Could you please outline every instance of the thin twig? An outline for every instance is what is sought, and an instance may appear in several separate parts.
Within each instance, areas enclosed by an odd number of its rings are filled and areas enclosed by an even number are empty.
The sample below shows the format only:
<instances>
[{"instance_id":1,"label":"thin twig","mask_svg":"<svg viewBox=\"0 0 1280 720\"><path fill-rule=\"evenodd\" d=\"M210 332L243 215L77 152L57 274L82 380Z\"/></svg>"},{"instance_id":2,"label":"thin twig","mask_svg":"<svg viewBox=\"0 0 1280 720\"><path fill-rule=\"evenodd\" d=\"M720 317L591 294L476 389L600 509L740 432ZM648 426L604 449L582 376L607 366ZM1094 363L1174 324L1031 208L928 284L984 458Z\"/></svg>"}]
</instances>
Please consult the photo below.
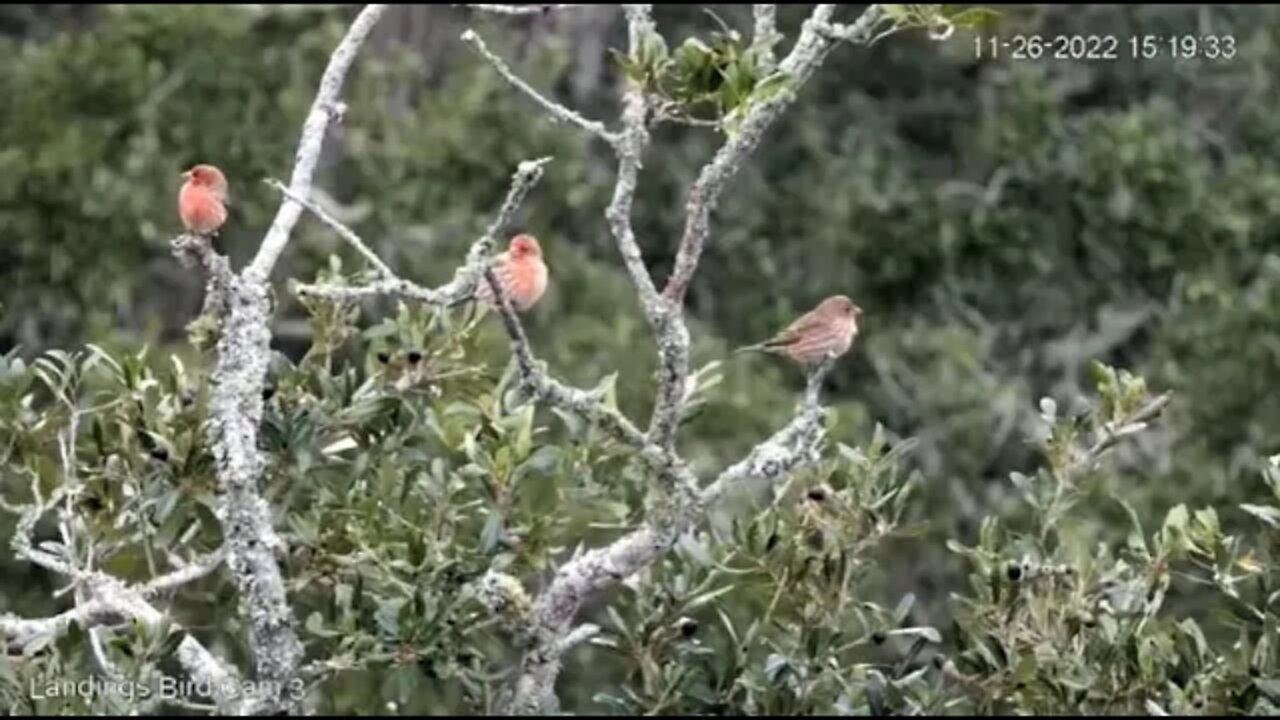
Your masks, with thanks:
<instances>
[{"instance_id":1,"label":"thin twig","mask_svg":"<svg viewBox=\"0 0 1280 720\"><path fill-rule=\"evenodd\" d=\"M311 201L297 195L280 181L273 178L264 182L274 188L309 211L332 229L367 260L383 277L391 278L395 275L390 269L365 243L356 233Z\"/></svg>"},{"instance_id":2,"label":"thin twig","mask_svg":"<svg viewBox=\"0 0 1280 720\"><path fill-rule=\"evenodd\" d=\"M436 288L427 288L399 277L388 269L386 279L361 286L349 286L326 283L320 284L298 284L295 289L298 294L340 301L386 296L403 298L434 306L448 307L473 297L477 286L493 256L496 240L512 222L517 211L531 190L542 178L545 166L553 160L549 156L520 163L512 178L510 188L494 218L483 235L472 244L463 263L448 283Z\"/></svg>"},{"instance_id":3,"label":"thin twig","mask_svg":"<svg viewBox=\"0 0 1280 720\"><path fill-rule=\"evenodd\" d=\"M313 177L328 126L332 118L340 115L341 104L339 98L347 74L361 46L376 23L388 9L388 5L371 4L365 7L353 22L343 39L332 54L321 80L319 88L304 124L289 187L293 195L299 197L309 197ZM288 242L301 212L300 204L286 201L281 206L255 258L244 274L245 279L252 282L263 282L267 279Z\"/></svg>"},{"instance_id":4,"label":"thin twig","mask_svg":"<svg viewBox=\"0 0 1280 720\"><path fill-rule=\"evenodd\" d=\"M611 144L617 143L616 136L608 131L604 124L598 121L590 120L578 113L544 96L522 79L517 76L502 59L492 52L474 30L468 29L462 34L460 39L474 47L495 69L504 79L538 103L557 121L577 126Z\"/></svg>"}]
</instances>

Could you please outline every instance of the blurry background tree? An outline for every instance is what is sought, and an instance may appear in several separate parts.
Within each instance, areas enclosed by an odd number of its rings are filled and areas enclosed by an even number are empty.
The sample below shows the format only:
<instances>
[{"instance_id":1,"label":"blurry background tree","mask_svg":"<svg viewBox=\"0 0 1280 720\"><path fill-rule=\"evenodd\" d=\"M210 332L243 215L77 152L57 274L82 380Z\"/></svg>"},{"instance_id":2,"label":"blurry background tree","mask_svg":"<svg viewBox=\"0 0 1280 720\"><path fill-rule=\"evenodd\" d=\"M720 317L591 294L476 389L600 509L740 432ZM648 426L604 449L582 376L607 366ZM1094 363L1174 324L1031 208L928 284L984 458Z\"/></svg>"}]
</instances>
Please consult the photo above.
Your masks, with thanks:
<instances>
[{"instance_id":1,"label":"blurry background tree","mask_svg":"<svg viewBox=\"0 0 1280 720\"><path fill-rule=\"evenodd\" d=\"M888 539L865 593L889 605L914 592L910 622L948 630L951 591L968 592L966 561L945 543L976 544L986 515L1035 522L1008 474L1039 467L1040 396L1054 396L1066 418L1086 408L1092 359L1130 368L1156 387L1178 390L1163 422L1130 440L1135 451L1118 476L1133 512L1152 523L1178 505L1215 506L1228 533L1255 521L1235 506L1256 500L1280 424L1280 400L1267 392L1280 364L1280 259L1272 248L1280 214L1280 122L1271 110L1272 79L1280 68L1280 9L1266 6L1043 6L1002 6L998 33L1109 34L1121 38L1120 60L1108 61L979 59L965 30L943 45L906 33L862 50L835 52L725 195L704 265L689 293L697 367L768 334L831 291L847 291L867 312L859 345L831 379L840 442L862 447L880 422L890 444L912 437L915 448L900 459L921 478L904 520L912 535ZM150 345L149 362L168 369L171 352L197 366L183 329L200 308L201 288L169 255L166 243L178 228L173 199L180 171L198 161L217 162L231 178L236 210L218 245L240 266L258 244L279 196L259 180L287 169L320 70L353 13L348 6L59 6L0 8L0 349L30 361L44 350L96 342L116 354ZM616 7L595 7L498 19L451 7L399 6L382 22L348 82L346 122L330 131L317 186L331 191L338 215L403 275L431 285L445 278L486 221L494 193L518 161L547 154L557 157L520 223L540 238L556 272L552 289L527 326L543 357L578 386L617 371L619 405L645 415L654 358L634 347L647 330L600 214L612 189L611 158L573 129L552 125L457 39L471 25L526 79L590 117L612 117L620 73L608 49L625 46L625 28ZM734 358L681 441L686 457L702 465L735 458L787 416L799 379L778 362ZM645 165L634 221L643 251L661 280L673 261L687 185L720 138L710 129L660 125ZM1177 33L1234 37L1235 56L1217 60L1129 59L1126 38ZM673 48L689 36L751 26L750 5L657 8L656 19ZM305 219L277 276L311 278L332 253L356 261L315 219ZM0 610L44 609L50 590L40 572L8 558L0 567ZM282 353L297 362L310 346L311 326L293 296L281 291L276 331ZM1120 505L1095 506L1079 543L1128 537L1132 519ZM500 367L507 351L500 329L490 322L475 340L476 356ZM1179 608L1206 616L1222 597L1175 585ZM565 669L579 689L618 670L582 658ZM807 8L779 7L779 28L792 39ZM571 708L600 707L588 689L565 696ZM1211 640L1235 636L1223 626L1205 625Z\"/></svg>"}]
</instances>

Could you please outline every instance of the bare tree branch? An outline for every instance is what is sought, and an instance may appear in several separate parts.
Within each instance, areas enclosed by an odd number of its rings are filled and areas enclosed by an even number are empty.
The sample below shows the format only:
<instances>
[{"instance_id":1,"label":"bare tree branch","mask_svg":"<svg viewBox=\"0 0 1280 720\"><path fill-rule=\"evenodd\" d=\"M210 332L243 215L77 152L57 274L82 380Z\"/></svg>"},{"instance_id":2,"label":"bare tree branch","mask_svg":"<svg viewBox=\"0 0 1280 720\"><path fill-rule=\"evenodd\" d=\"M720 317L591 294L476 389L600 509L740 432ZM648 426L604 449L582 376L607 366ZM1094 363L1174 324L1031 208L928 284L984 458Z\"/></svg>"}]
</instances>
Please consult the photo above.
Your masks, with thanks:
<instances>
[{"instance_id":1,"label":"bare tree branch","mask_svg":"<svg viewBox=\"0 0 1280 720\"><path fill-rule=\"evenodd\" d=\"M628 419L615 409L606 407L600 397L588 392L567 386L549 377L541 368L532 353L526 336L515 312L491 268L486 268L485 277L492 290L505 328L511 340L512 352L516 359L522 388L534 398L597 420L605 431L614 438L638 450L644 449L647 444L644 434Z\"/></svg>"},{"instance_id":2,"label":"bare tree branch","mask_svg":"<svg viewBox=\"0 0 1280 720\"><path fill-rule=\"evenodd\" d=\"M772 124L795 99L795 93L827 55L837 39L865 42L882 13L874 5L850 27L831 24L835 5L819 5L806 22L795 47L779 66L791 84L783 91L749 107L733 135L703 169L690 191L686 205L686 224L671 277L661 295L656 293L629 222L641 156L648 140L645 124L647 102L642 89L631 83L624 96L623 129L614 145L619 158L618 181L606 217L655 335L659 353L659 385L652 418L640 451L665 487L681 490L697 483L673 449L689 372L690 337L683 316L683 301L710 231L710 218L723 191ZM759 476L775 483L815 460L823 434L819 390L834 361L829 360L812 372L800 412L792 422L726 470L697 497L681 499L659 517L651 517L643 527L607 546L575 558L557 572L550 586L535 600L527 647L516 681L499 703L500 712L521 714L555 712L559 705L554 686L570 625L584 598L652 563L672 546L678 536L700 521L705 507L719 498L728 487L746 477ZM544 390L551 381L537 366L516 316L494 279L490 278L523 380L539 399L560 405L565 399ZM654 29L647 4L627 6L631 53L636 54ZM756 6L756 47L770 56L777 40L775 7ZM499 71L520 88L522 84L505 67Z\"/></svg>"},{"instance_id":3,"label":"bare tree branch","mask_svg":"<svg viewBox=\"0 0 1280 720\"><path fill-rule=\"evenodd\" d=\"M310 111L305 121L290 182L290 190L294 196L309 197L312 180L329 122L341 114L340 94L347 74L361 46L371 30L387 9L387 5L372 4L365 7L353 22L344 38L331 56ZM261 283L266 281L289 240L302 208L296 202L283 202L254 260L244 273L244 280L254 283Z\"/></svg>"},{"instance_id":4,"label":"bare tree branch","mask_svg":"<svg viewBox=\"0 0 1280 720\"><path fill-rule=\"evenodd\" d=\"M258 448L258 429L263 413L262 393L270 355L270 317L268 277L288 242L304 206L286 196L254 259L237 277L206 243L174 242L174 247L181 257L193 256L217 278L220 297L215 308L224 311L218 342L208 429L220 491L217 514L224 530L227 565L238 590L255 666L255 679L267 692L246 707L254 713L293 712L295 702L283 692L294 685L303 650L294 628L294 620L275 553L284 549L272 525L270 510L257 488L264 464ZM386 5L368 5L360 12L330 57L302 131L289 188L292 197L308 198L327 127L345 108L338 99L347 73L370 30L387 9Z\"/></svg>"},{"instance_id":5,"label":"bare tree branch","mask_svg":"<svg viewBox=\"0 0 1280 720\"><path fill-rule=\"evenodd\" d=\"M617 143L616 136L607 130L603 123L585 118L581 114L547 98L522 79L515 75L504 61L490 50L474 30L468 29L461 36L461 40L473 46L497 71L501 76L544 108L556 121L574 125L611 144Z\"/></svg>"},{"instance_id":6,"label":"bare tree branch","mask_svg":"<svg viewBox=\"0 0 1280 720\"><path fill-rule=\"evenodd\" d=\"M643 86L629 80L623 99L622 131L615 146L618 162L618 174L612 199L605 213L612 234L617 244L626 269L650 323L654 327L661 308L657 291L646 267L632 228L632 207L643 155L649 141L646 119L648 104ZM628 24L629 46L633 56L639 53L647 36L657 32L651 17L651 5L628 5L625 10Z\"/></svg>"},{"instance_id":7,"label":"bare tree branch","mask_svg":"<svg viewBox=\"0 0 1280 720\"><path fill-rule=\"evenodd\" d=\"M9 644L24 648L31 643L48 643L64 635L74 623L93 630L127 619L137 620L154 631L165 626L166 617L146 600L154 589L173 588L213 572L220 565L221 553L215 553L203 562L153 580L141 589L131 589L110 575L84 570L31 545L30 536L41 516L54 508L65 493L61 487L47 502L40 496L37 483L34 503L22 511L11 544L18 557L70 578L76 590L76 604L72 609L50 618L24 619L9 613L0 615L0 636ZM187 634L177 648L178 660L194 681L212 686L219 710L228 714L239 714L242 710L238 689L239 676L233 667L217 659L194 637ZM74 463L72 454L65 451L61 457L65 468ZM102 656L99 661L107 671L113 670ZM175 624L169 623L170 630L185 632ZM75 471L66 469L69 480Z\"/></svg>"},{"instance_id":8,"label":"bare tree branch","mask_svg":"<svg viewBox=\"0 0 1280 720\"><path fill-rule=\"evenodd\" d=\"M21 647L33 642L49 642L65 635L74 624L92 629L102 625L116 624L123 620L136 620L152 631L184 632L185 636L177 648L177 658L192 680L201 685L210 687L220 713L234 715L242 713L239 675L233 668L213 655L197 640L176 624L168 622L164 614L145 601L141 594L106 576L98 575L85 579L88 599L69 610L53 617L38 619L24 619L8 614L0 615L0 635L14 646Z\"/></svg>"},{"instance_id":9,"label":"bare tree branch","mask_svg":"<svg viewBox=\"0 0 1280 720\"><path fill-rule=\"evenodd\" d=\"M547 714L556 712L559 703L553 691L571 622L585 599L621 581L665 555L682 535L703 518L704 510L733 485L753 477L766 479L772 485L780 484L796 472L817 462L819 446L824 435L819 390L834 361L828 361L812 371L801 410L795 419L749 453L747 457L723 471L697 498L697 502L664 518L653 519L632 532L606 546L586 552L558 569L550 585L535 600L532 611L530 649L525 652L517 681L500 709L504 714Z\"/></svg>"},{"instance_id":10,"label":"bare tree branch","mask_svg":"<svg viewBox=\"0 0 1280 720\"><path fill-rule=\"evenodd\" d=\"M226 552L222 548L205 557L191 563L180 569L154 579L145 584L140 590L144 598L150 598L155 595L163 592L208 576L217 570L226 559Z\"/></svg>"},{"instance_id":11,"label":"bare tree branch","mask_svg":"<svg viewBox=\"0 0 1280 720\"><path fill-rule=\"evenodd\" d=\"M295 194L289 188L279 181L274 179L268 179L266 183L309 211L324 223L334 230L350 245L356 250L385 278L394 278L394 273L386 265L364 242L356 233L334 218L321 208L309 200Z\"/></svg>"},{"instance_id":12,"label":"bare tree branch","mask_svg":"<svg viewBox=\"0 0 1280 720\"><path fill-rule=\"evenodd\" d=\"M735 177L746 159L762 141L765 132L795 100L797 91L821 63L833 45L833 39L823 30L834 27L829 23L836 5L819 5L805 23L795 47L779 65L779 70L789 78L787 89L751 104L737 129L700 173L690 190L686 204L686 223L672 273L663 292L671 316L666 323L666 333L658 339L661 361L658 392L649 431L650 437L666 449L674 442L689 371L689 342L682 316L684 299L710 233L710 218L730 180ZM841 30L841 36L850 40L864 38L881 16L883 10L873 4L850 28Z\"/></svg>"},{"instance_id":13,"label":"bare tree branch","mask_svg":"<svg viewBox=\"0 0 1280 720\"><path fill-rule=\"evenodd\" d=\"M334 300L347 300L383 296L399 297L437 306L449 306L473 297L477 286L492 258L498 238L511 223L516 212L530 191L540 180L551 157L521 162L512 178L511 186L493 221L482 236L474 242L468 252L465 260L448 283L437 288L425 288L395 275L389 268L384 272L385 279L363 286L347 286L331 284L300 284L295 288L299 294ZM325 222L344 236L355 234L335 219L331 218ZM387 267L379 260L379 266Z\"/></svg>"}]
</instances>

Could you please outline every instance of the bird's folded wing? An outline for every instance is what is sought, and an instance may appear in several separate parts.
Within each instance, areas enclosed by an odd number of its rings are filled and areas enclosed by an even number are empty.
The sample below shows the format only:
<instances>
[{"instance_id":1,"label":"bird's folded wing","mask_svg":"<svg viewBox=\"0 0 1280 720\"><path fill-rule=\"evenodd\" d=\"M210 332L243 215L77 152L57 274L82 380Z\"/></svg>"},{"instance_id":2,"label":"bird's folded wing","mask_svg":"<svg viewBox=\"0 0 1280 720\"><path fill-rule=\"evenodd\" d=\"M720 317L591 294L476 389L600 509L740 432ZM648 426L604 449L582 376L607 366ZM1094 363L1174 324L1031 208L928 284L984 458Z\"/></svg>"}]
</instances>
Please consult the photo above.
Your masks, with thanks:
<instances>
[{"instance_id":1,"label":"bird's folded wing","mask_svg":"<svg viewBox=\"0 0 1280 720\"><path fill-rule=\"evenodd\" d=\"M823 323L819 316L811 312L799 318L773 338L767 341L765 345L770 347L785 346L793 344L805 336L819 332Z\"/></svg>"},{"instance_id":2,"label":"bird's folded wing","mask_svg":"<svg viewBox=\"0 0 1280 720\"><path fill-rule=\"evenodd\" d=\"M504 291L509 293L509 289L511 285L511 272L508 258L505 253L495 257L492 263L494 274ZM482 275L479 280L477 295L483 302L491 302L495 300L493 292L486 276Z\"/></svg>"}]
</instances>

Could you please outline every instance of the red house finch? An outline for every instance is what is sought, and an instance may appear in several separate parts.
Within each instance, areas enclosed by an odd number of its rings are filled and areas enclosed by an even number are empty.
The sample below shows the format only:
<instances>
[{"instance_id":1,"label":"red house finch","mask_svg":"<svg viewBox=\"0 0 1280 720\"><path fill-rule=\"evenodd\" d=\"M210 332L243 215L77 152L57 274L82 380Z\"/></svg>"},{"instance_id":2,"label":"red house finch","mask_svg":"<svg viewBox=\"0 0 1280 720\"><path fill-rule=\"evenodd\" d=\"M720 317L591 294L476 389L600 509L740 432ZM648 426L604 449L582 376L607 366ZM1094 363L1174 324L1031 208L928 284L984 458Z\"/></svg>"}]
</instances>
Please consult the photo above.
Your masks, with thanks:
<instances>
[{"instance_id":1,"label":"red house finch","mask_svg":"<svg viewBox=\"0 0 1280 720\"><path fill-rule=\"evenodd\" d=\"M179 192L178 201L178 210L182 221L188 232L204 236L214 235L227 219L227 181L223 173L215 166L200 163L181 175L186 181Z\"/></svg>"},{"instance_id":2,"label":"red house finch","mask_svg":"<svg viewBox=\"0 0 1280 720\"><path fill-rule=\"evenodd\" d=\"M524 312L536 304L546 291L548 282L548 269L543 260L540 246L536 238L527 234L518 234L512 238L508 250L496 256L493 261L493 270L506 296L517 311ZM496 309L496 302L488 281L482 276L475 296L482 302Z\"/></svg>"},{"instance_id":3,"label":"red house finch","mask_svg":"<svg viewBox=\"0 0 1280 720\"><path fill-rule=\"evenodd\" d=\"M761 343L741 348L735 352L758 350L783 355L804 366L816 365L829 356L840 357L849 350L858 332L857 320L863 310L844 295L835 295L824 300L814 309L796 320L784 330L772 338Z\"/></svg>"}]
</instances>

